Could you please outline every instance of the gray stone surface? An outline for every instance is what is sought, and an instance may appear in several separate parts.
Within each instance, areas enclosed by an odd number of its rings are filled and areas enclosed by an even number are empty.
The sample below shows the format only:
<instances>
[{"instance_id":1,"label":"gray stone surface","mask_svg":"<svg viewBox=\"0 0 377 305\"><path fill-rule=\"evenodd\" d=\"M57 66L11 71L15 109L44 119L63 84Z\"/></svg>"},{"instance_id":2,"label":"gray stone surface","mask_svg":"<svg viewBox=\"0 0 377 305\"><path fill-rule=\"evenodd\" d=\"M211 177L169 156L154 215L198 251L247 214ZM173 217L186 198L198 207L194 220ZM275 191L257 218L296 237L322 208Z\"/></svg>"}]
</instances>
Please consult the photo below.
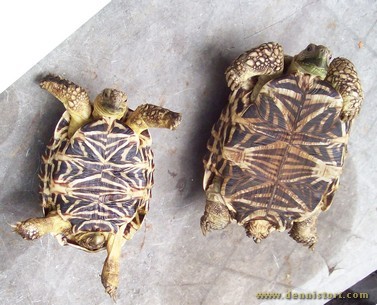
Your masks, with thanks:
<instances>
[{"instance_id":1,"label":"gray stone surface","mask_svg":"<svg viewBox=\"0 0 377 305\"><path fill-rule=\"evenodd\" d=\"M68 247L61 247L51 235L30 243L15 235L8 224L30 217L40 216L37 173L41 154L63 109L59 102L38 87L36 79L48 72L61 74L89 89L91 99L106 86L126 90L132 109L144 102L155 103L183 113L183 121L178 131L152 130L156 165L155 180L151 209L144 227L123 249L118 304L303 304L297 300L263 301L256 298L257 292L341 292L377 269L376 204L376 131L377 113L375 109L377 58L376 25L377 5L376 1L210 1L114 1L0 95L0 203L0 304L113 304L102 288L99 276L106 253L90 254ZM201 189L202 167L201 160L211 128L226 101L228 93L223 74L227 64L242 52L265 41L279 41L289 55L298 52L310 42L328 45L335 55L350 58L358 69L365 91L365 102L361 113L352 130L349 152L340 188L330 211L320 216L319 225L319 243L314 253L297 244L285 233L276 233L258 245L249 240L240 226L232 225L205 238L200 233L199 222L204 206L204 195ZM324 304L325 300L307 300L305 304Z\"/></svg>"},{"instance_id":2,"label":"gray stone surface","mask_svg":"<svg viewBox=\"0 0 377 305\"><path fill-rule=\"evenodd\" d=\"M377 270L365 278L348 289L342 293L342 296L352 295L356 298L349 299L339 298L334 298L325 305L375 305L377 302ZM361 294L367 294L367 297L366 297Z\"/></svg>"}]
</instances>

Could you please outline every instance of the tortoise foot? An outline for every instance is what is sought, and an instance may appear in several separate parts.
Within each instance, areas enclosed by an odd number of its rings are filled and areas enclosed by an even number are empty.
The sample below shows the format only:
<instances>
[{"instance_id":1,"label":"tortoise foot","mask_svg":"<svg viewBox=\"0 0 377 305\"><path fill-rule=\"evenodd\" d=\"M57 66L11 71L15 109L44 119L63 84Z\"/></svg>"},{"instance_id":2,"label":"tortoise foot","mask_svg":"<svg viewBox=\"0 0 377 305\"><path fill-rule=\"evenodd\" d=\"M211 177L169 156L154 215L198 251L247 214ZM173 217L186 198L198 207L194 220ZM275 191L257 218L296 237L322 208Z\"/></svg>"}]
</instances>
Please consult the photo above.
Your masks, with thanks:
<instances>
[{"instance_id":1,"label":"tortoise foot","mask_svg":"<svg viewBox=\"0 0 377 305\"><path fill-rule=\"evenodd\" d=\"M318 239L317 233L316 222L316 217L312 217L300 222L295 222L289 232L289 235L297 242L303 244L303 245L308 247L310 250L314 250L314 247Z\"/></svg>"},{"instance_id":2,"label":"tortoise foot","mask_svg":"<svg viewBox=\"0 0 377 305\"><path fill-rule=\"evenodd\" d=\"M204 214L200 220L201 229L204 236L212 230L220 230L225 228L229 224L231 220L229 212L226 206L220 203L215 201L211 201L207 200Z\"/></svg>"},{"instance_id":3,"label":"tortoise foot","mask_svg":"<svg viewBox=\"0 0 377 305\"><path fill-rule=\"evenodd\" d=\"M20 222L13 226L15 232L17 232L23 239L32 240L39 238L42 234L40 232L37 219L33 218Z\"/></svg>"},{"instance_id":4,"label":"tortoise foot","mask_svg":"<svg viewBox=\"0 0 377 305\"><path fill-rule=\"evenodd\" d=\"M104 264L101 276L101 280L106 292L114 301L115 303L117 296L117 290L119 282L119 264L115 262L110 259L106 259L105 263Z\"/></svg>"}]
</instances>

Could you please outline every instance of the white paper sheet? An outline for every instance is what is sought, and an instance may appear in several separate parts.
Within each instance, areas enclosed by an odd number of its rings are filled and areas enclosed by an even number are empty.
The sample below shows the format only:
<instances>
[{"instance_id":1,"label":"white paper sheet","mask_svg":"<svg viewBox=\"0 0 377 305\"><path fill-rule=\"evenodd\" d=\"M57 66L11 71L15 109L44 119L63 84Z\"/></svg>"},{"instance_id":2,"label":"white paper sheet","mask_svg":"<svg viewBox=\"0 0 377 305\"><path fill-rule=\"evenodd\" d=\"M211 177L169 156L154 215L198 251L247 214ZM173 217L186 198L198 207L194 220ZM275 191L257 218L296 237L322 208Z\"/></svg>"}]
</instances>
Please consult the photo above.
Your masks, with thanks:
<instances>
[{"instance_id":1,"label":"white paper sheet","mask_svg":"<svg viewBox=\"0 0 377 305\"><path fill-rule=\"evenodd\" d=\"M109 0L67 0L63 1L43 0L9 0L0 2L0 35L1 39L0 48L0 93L2 92L51 51L107 4L111 1Z\"/></svg>"}]
</instances>

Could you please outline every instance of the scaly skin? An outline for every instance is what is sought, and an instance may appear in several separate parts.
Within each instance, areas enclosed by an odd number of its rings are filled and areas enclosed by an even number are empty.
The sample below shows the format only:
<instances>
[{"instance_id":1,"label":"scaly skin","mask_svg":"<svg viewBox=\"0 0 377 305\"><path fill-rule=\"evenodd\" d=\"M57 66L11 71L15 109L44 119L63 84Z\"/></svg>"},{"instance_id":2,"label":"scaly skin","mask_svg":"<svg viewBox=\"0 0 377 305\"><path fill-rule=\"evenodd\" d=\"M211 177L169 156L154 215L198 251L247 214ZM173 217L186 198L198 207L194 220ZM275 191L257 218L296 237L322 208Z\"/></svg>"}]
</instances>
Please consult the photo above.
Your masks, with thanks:
<instances>
[{"instance_id":1,"label":"scaly skin","mask_svg":"<svg viewBox=\"0 0 377 305\"><path fill-rule=\"evenodd\" d=\"M341 95L343 99L343 105L341 117L343 121L352 121L357 115L360 111L364 96L359 77L353 64L347 59L338 57L334 59L331 63L325 80L332 84L332 85Z\"/></svg>"},{"instance_id":2,"label":"scaly skin","mask_svg":"<svg viewBox=\"0 0 377 305\"><path fill-rule=\"evenodd\" d=\"M60 215L55 212L51 212L48 216L39 218L31 218L21 222L18 222L14 227L15 232L21 235L21 237L25 239L32 240L39 238L44 235L50 233L55 235L63 233L67 233L71 231L71 226L70 222L62 219Z\"/></svg>"},{"instance_id":3,"label":"scaly skin","mask_svg":"<svg viewBox=\"0 0 377 305\"><path fill-rule=\"evenodd\" d=\"M276 43L270 42L269 43L265 43L242 54L234 61L226 71L226 79L229 89L234 90L242 87L245 89L250 90L254 87L255 83L251 82L253 77L262 75L269 76L279 75L283 71L284 65L284 55L282 46Z\"/></svg>"},{"instance_id":4,"label":"scaly skin","mask_svg":"<svg viewBox=\"0 0 377 305\"><path fill-rule=\"evenodd\" d=\"M289 234L296 242L301 243L306 246L310 248L308 249L314 250L314 247L318 239L317 232L317 221L319 213L315 213L314 215L302 221L298 222L294 222L293 226L289 232Z\"/></svg>"},{"instance_id":5,"label":"scaly skin","mask_svg":"<svg viewBox=\"0 0 377 305\"><path fill-rule=\"evenodd\" d=\"M121 249L125 241L123 237L124 226L122 226L117 234L109 234L107 242L107 249L108 255L104 263L101 276L101 280L104 287L106 291L114 301L116 301L118 284L119 284L120 261Z\"/></svg>"},{"instance_id":6,"label":"scaly skin","mask_svg":"<svg viewBox=\"0 0 377 305\"><path fill-rule=\"evenodd\" d=\"M204 215L201 218L200 222L201 228L203 235L205 235L212 230L219 230L224 228L231 222L231 217L228 209L221 199L220 188L221 188L220 181L220 177L215 177L206 192L206 197L207 197Z\"/></svg>"},{"instance_id":7,"label":"scaly skin","mask_svg":"<svg viewBox=\"0 0 377 305\"><path fill-rule=\"evenodd\" d=\"M116 301L117 295L117 290L119 282L120 264L121 249L126 241L132 239L134 235L140 228L143 222L145 215L147 212L148 207L145 206L140 208L131 222L120 227L118 233L114 234L108 234L107 241L107 252L108 254L103 266L101 277L101 281L106 291L114 301Z\"/></svg>"},{"instance_id":8,"label":"scaly skin","mask_svg":"<svg viewBox=\"0 0 377 305\"><path fill-rule=\"evenodd\" d=\"M267 238L270 233L271 232L275 230L275 227L271 225L269 221L261 219L257 219L259 220L255 220L247 222L244 226L246 231L246 235L251 238L253 238L254 242L258 243L263 239Z\"/></svg>"},{"instance_id":9,"label":"scaly skin","mask_svg":"<svg viewBox=\"0 0 377 305\"><path fill-rule=\"evenodd\" d=\"M326 47L322 45L309 44L307 47L294 57L288 69L288 73L295 73L297 72L306 73L317 76L322 80L324 79L327 73L329 63L331 59L331 51Z\"/></svg>"},{"instance_id":10,"label":"scaly skin","mask_svg":"<svg viewBox=\"0 0 377 305\"><path fill-rule=\"evenodd\" d=\"M72 137L75 132L78 129L89 121L92 111L88 94L83 88L59 76L49 74L44 78L43 78L40 84L41 87L49 92L62 102L65 107L70 115L71 118L68 130L68 137Z\"/></svg>"},{"instance_id":11,"label":"scaly skin","mask_svg":"<svg viewBox=\"0 0 377 305\"><path fill-rule=\"evenodd\" d=\"M126 125L132 128L135 132L139 134L145 130L149 128L165 128L173 130L177 128L181 121L181 114L174 112L156 105L148 104L143 104L145 105L138 106L135 111L130 114L126 119Z\"/></svg>"},{"instance_id":12,"label":"scaly skin","mask_svg":"<svg viewBox=\"0 0 377 305\"><path fill-rule=\"evenodd\" d=\"M114 89L104 89L95 99L94 103L93 118L95 119L99 119L103 117L111 117L115 119L120 119L124 116L128 109L127 104L127 96L124 92Z\"/></svg>"}]
</instances>

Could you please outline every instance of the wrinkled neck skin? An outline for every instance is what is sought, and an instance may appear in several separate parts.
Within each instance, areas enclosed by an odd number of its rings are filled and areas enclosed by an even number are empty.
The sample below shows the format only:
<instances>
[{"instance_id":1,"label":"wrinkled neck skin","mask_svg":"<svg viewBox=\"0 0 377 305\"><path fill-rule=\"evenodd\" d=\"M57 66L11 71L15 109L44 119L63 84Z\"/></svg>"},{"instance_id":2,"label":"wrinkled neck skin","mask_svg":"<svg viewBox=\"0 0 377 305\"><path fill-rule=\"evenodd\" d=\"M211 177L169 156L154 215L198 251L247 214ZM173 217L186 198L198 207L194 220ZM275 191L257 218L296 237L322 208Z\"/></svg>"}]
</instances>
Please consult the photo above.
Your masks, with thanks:
<instances>
[{"instance_id":1,"label":"wrinkled neck skin","mask_svg":"<svg viewBox=\"0 0 377 305\"><path fill-rule=\"evenodd\" d=\"M110 110L112 109L104 108L102 104L98 102L95 102L93 106L93 112L92 114L94 119L100 119L104 117L106 117L119 120L120 119L125 116L126 112L127 114L127 109L123 110L125 111L120 111L118 110L113 112L113 111Z\"/></svg>"},{"instance_id":2,"label":"wrinkled neck skin","mask_svg":"<svg viewBox=\"0 0 377 305\"><path fill-rule=\"evenodd\" d=\"M321 80L324 80L326 76L327 72L327 68L320 67L312 63L297 62L296 56L295 56L288 70L288 74L297 73L309 74L314 76L318 76Z\"/></svg>"}]
</instances>

